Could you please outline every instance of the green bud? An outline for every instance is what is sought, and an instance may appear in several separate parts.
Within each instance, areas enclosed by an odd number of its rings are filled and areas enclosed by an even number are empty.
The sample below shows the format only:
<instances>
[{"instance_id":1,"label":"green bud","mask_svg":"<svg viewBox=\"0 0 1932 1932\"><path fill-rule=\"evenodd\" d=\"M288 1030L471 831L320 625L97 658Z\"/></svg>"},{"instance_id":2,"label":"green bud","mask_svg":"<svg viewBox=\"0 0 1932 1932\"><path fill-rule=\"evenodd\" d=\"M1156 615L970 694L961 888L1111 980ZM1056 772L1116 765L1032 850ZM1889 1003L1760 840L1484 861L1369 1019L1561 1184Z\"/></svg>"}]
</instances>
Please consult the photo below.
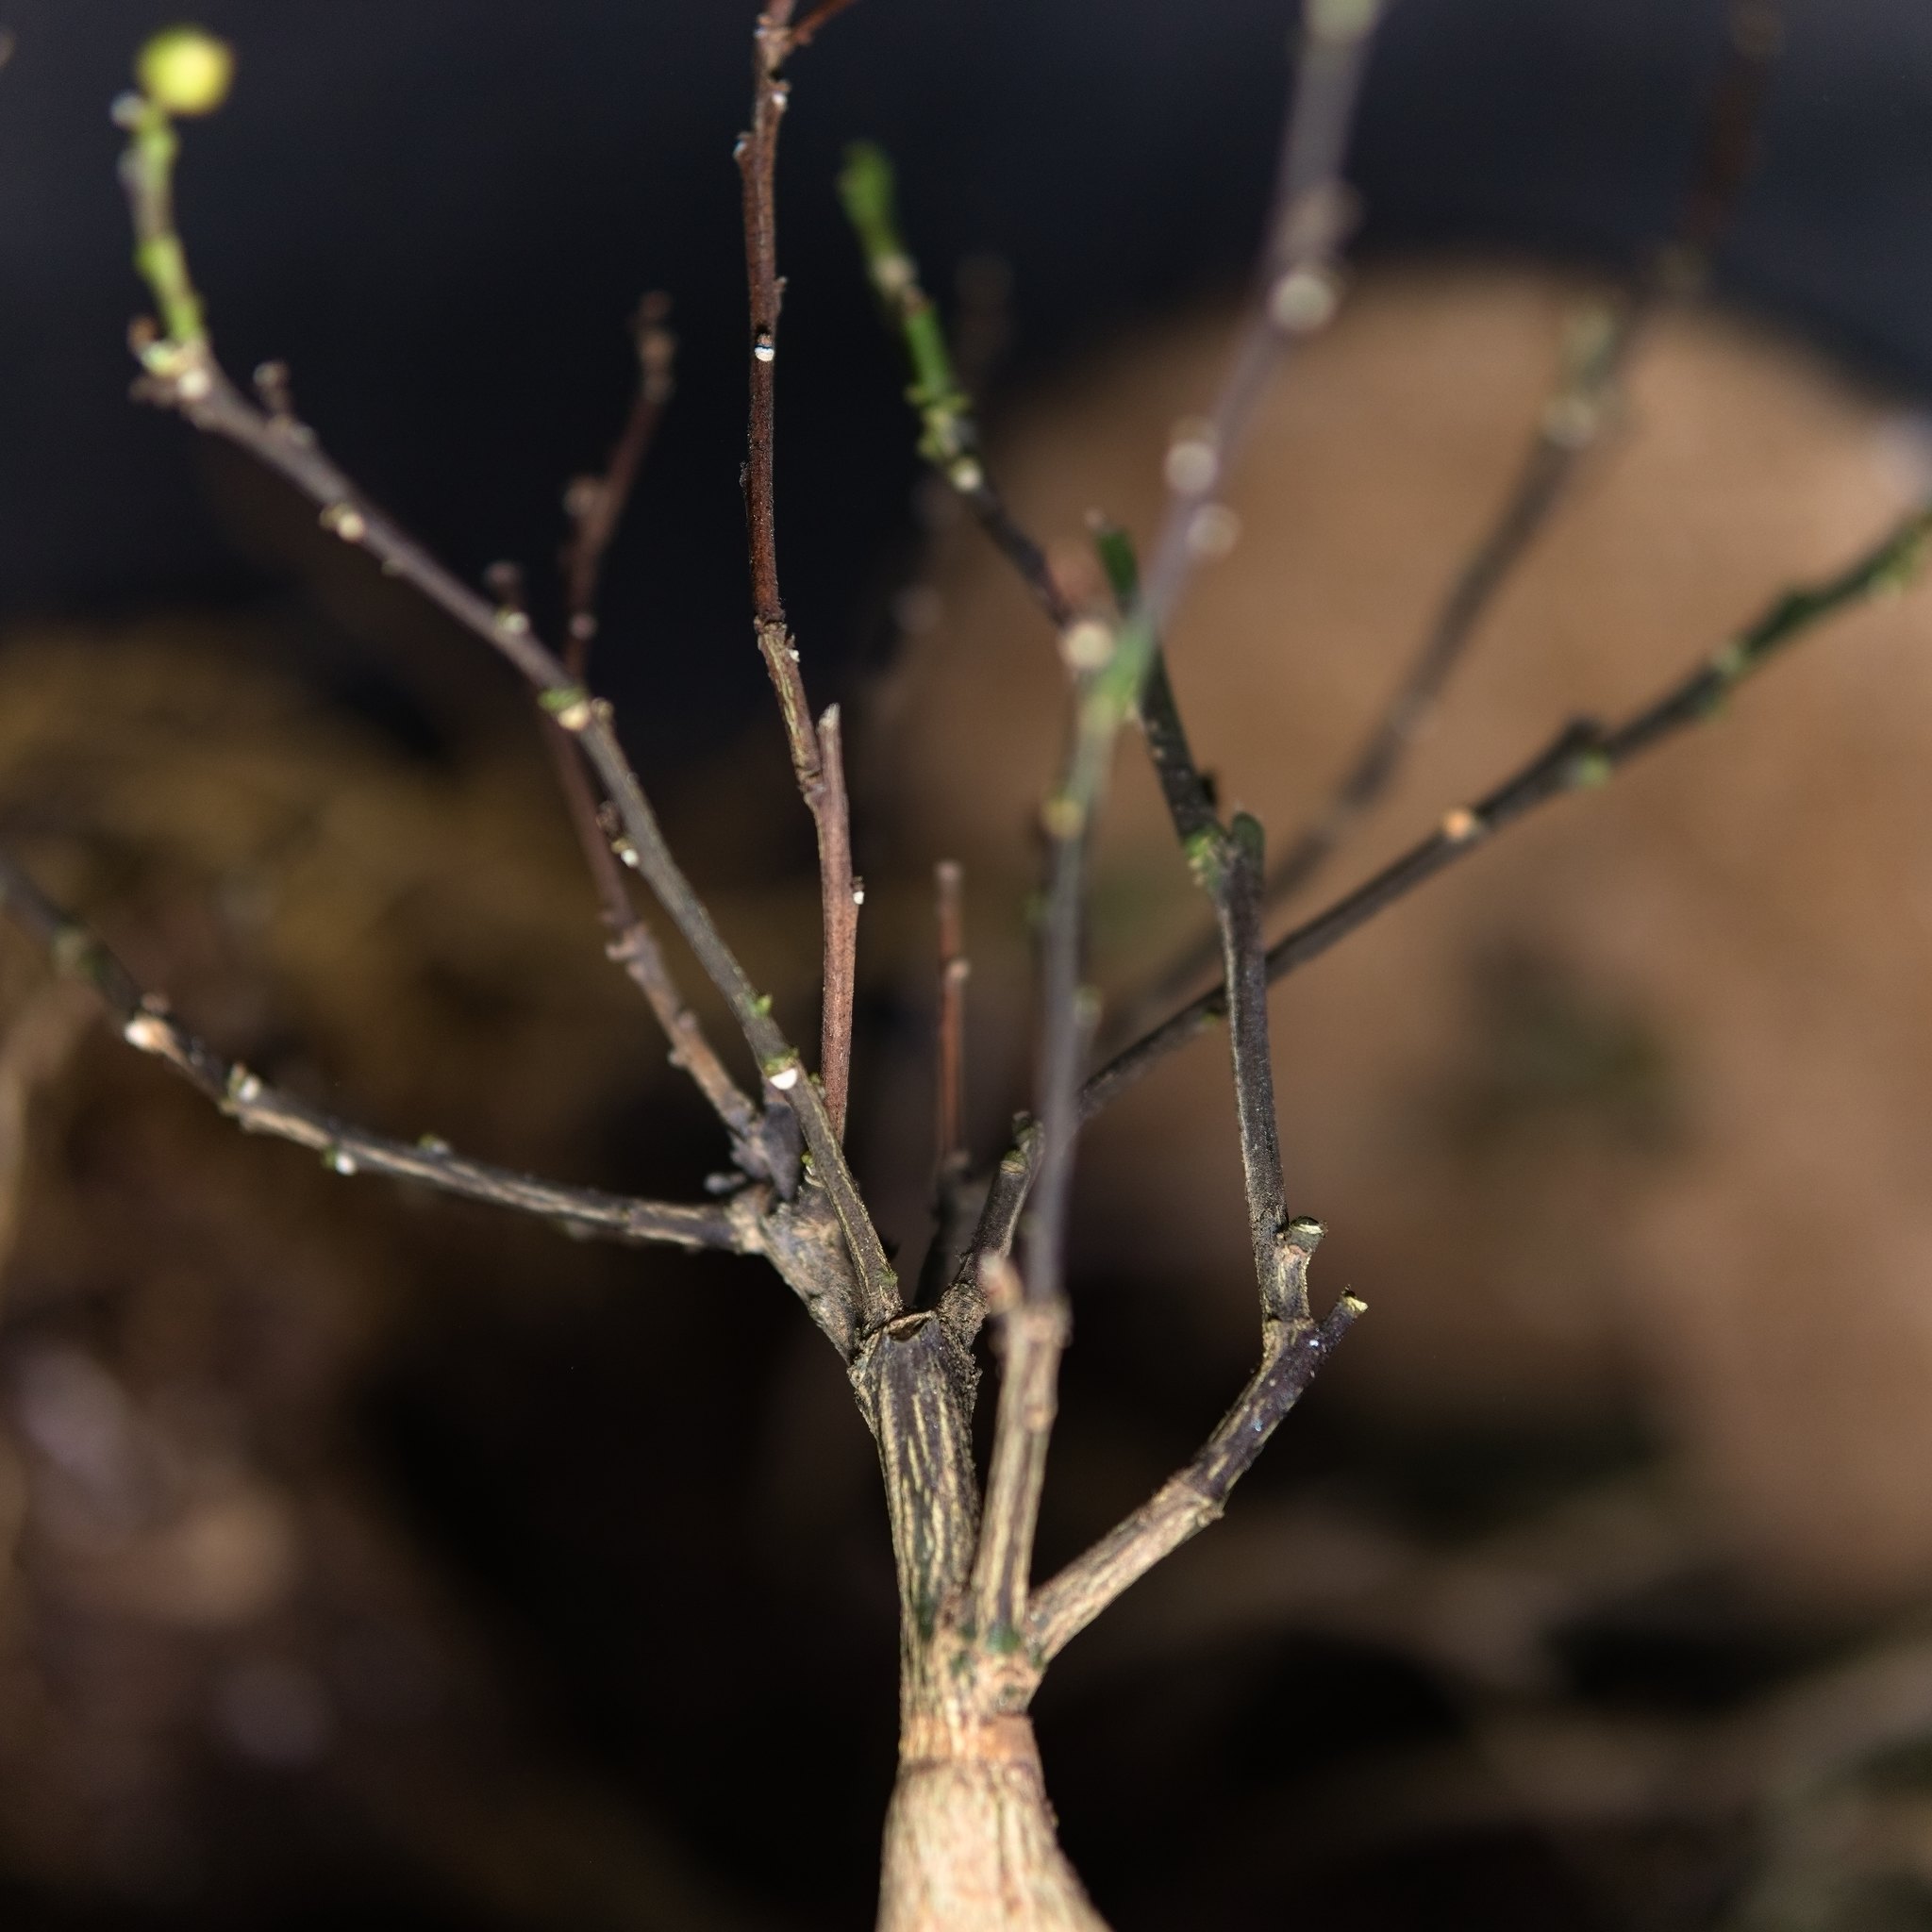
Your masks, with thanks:
<instances>
[{"instance_id":1,"label":"green bud","mask_svg":"<svg viewBox=\"0 0 1932 1932\"><path fill-rule=\"evenodd\" d=\"M143 92L157 105L174 116L200 116L217 109L226 98L233 79L235 58L231 44L198 27L183 26L167 29L152 37L142 48L136 60L136 75Z\"/></svg>"}]
</instances>

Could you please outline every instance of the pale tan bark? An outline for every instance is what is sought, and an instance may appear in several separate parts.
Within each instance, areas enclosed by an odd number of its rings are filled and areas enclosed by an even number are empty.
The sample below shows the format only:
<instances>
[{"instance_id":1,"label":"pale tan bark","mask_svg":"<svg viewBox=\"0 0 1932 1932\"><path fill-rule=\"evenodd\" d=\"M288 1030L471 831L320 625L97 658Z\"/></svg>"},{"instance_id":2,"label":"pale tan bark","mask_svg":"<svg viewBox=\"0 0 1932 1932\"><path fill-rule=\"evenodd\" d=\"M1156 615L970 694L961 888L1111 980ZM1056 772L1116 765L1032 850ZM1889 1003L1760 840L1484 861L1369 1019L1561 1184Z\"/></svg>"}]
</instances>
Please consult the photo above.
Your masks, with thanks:
<instances>
[{"instance_id":1,"label":"pale tan bark","mask_svg":"<svg viewBox=\"0 0 1932 1932\"><path fill-rule=\"evenodd\" d=\"M1012 1712L977 1723L945 1723L914 1715L907 1722L900 1774L887 1817L878 1932L1107 1932L1058 1845L1053 1814L1046 1798L1031 1723L1025 1715Z\"/></svg>"}]
</instances>

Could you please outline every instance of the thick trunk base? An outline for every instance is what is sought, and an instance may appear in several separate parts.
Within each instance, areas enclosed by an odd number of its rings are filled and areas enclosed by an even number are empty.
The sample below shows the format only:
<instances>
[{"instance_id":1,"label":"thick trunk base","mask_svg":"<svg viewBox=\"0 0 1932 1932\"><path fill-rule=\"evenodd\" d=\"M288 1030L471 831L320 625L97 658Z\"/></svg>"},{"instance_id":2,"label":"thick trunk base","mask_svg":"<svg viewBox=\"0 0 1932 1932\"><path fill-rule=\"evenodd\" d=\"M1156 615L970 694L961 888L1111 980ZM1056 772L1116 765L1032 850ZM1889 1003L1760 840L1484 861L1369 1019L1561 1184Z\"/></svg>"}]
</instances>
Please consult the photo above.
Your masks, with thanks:
<instances>
[{"instance_id":1,"label":"thick trunk base","mask_svg":"<svg viewBox=\"0 0 1932 1932\"><path fill-rule=\"evenodd\" d=\"M879 1932L1108 1932L1059 1848L1028 1718L1009 1714L965 1726L936 1722L909 1724L885 1831Z\"/></svg>"}]
</instances>

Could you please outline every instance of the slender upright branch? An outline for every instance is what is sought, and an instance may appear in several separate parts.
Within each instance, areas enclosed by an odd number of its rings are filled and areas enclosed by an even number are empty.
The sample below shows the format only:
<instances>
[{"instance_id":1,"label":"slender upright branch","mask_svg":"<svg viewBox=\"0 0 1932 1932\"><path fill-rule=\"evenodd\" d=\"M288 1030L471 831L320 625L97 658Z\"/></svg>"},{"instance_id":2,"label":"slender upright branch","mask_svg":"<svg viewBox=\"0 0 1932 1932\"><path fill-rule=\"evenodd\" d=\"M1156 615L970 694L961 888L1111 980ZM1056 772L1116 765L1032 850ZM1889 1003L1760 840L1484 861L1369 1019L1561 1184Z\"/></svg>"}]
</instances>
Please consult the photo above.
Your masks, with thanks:
<instances>
[{"instance_id":1,"label":"slender upright branch","mask_svg":"<svg viewBox=\"0 0 1932 1932\"><path fill-rule=\"evenodd\" d=\"M1340 302L1332 261L1351 217L1341 172L1380 0L1308 0L1256 296L1212 411L1204 421L1182 425L1167 454L1168 506L1126 632L1142 660L1167 626L1197 560L1224 547L1226 520L1221 495L1266 388L1297 343L1328 325Z\"/></svg>"},{"instance_id":2,"label":"slender upright branch","mask_svg":"<svg viewBox=\"0 0 1932 1932\"><path fill-rule=\"evenodd\" d=\"M780 592L776 549L774 486L775 382L783 283L777 269L775 172L779 132L791 92L783 65L800 39L791 25L796 0L771 0L759 16L754 39L752 126L736 146L741 182L749 308L749 432L744 478L755 635L777 697L798 788L814 822L820 868L824 948L821 1075L835 1136L841 1134L849 1080L858 890L852 870L849 810L840 755L836 707L814 727L795 639L790 631ZM831 15L823 8L804 25L812 31Z\"/></svg>"},{"instance_id":3,"label":"slender upright branch","mask_svg":"<svg viewBox=\"0 0 1932 1932\"><path fill-rule=\"evenodd\" d=\"M342 541L371 552L385 568L501 654L533 688L542 709L577 739L611 802L641 874L724 999L773 1091L791 1107L852 1253L860 1319L869 1324L888 1319L902 1306L896 1280L851 1173L818 1085L805 1075L799 1055L772 1016L770 997L758 992L670 851L649 803L623 751L608 703L591 698L559 658L539 640L524 611L497 608L449 572L361 493L322 449L312 430L288 414L268 415L242 394L217 362L205 334L184 340L146 325L132 333L147 378L137 389L143 399L179 411L193 426L236 443L322 506L322 523ZM141 233L167 208L167 160L137 139L125 172Z\"/></svg>"},{"instance_id":4,"label":"slender upright branch","mask_svg":"<svg viewBox=\"0 0 1932 1932\"><path fill-rule=\"evenodd\" d=\"M1222 936L1238 1126L1254 1258L1264 1321L1307 1318L1306 1297L1291 1303L1290 1274L1283 1249L1290 1226L1275 1110L1269 1030L1268 986L1260 912L1263 849L1262 827L1251 815L1237 814L1226 836L1219 841L1205 870Z\"/></svg>"},{"instance_id":5,"label":"slender upright branch","mask_svg":"<svg viewBox=\"0 0 1932 1932\"><path fill-rule=\"evenodd\" d=\"M575 478L565 495L571 532L559 558L563 577L567 623L566 663L581 682L588 676L588 656L598 630L597 603L604 561L675 391L675 338L668 325L671 300L659 291L644 296L632 327L640 375L629 411L602 474Z\"/></svg>"},{"instance_id":6,"label":"slender upright branch","mask_svg":"<svg viewBox=\"0 0 1932 1932\"><path fill-rule=\"evenodd\" d=\"M664 1204L566 1186L470 1159L431 1135L412 1143L395 1141L334 1118L220 1056L173 1018L165 999L145 991L95 934L45 898L20 866L0 854L0 911L41 947L59 973L92 989L130 1045L163 1061L248 1132L269 1135L318 1152L330 1171L344 1176L363 1173L419 1183L439 1191L567 1224L572 1229L626 1242L756 1252L761 1248L757 1217L749 1203L727 1208Z\"/></svg>"},{"instance_id":7,"label":"slender upright branch","mask_svg":"<svg viewBox=\"0 0 1932 1932\"><path fill-rule=\"evenodd\" d=\"M1151 762L1183 854L1193 862L1204 842L1221 832L1213 789L1195 762L1166 667L1164 652L1157 637L1139 701L1139 713ZM1131 611L1141 592L1137 552L1129 532L1098 516L1091 523L1095 549L1120 612Z\"/></svg>"},{"instance_id":8,"label":"slender upright branch","mask_svg":"<svg viewBox=\"0 0 1932 1932\"><path fill-rule=\"evenodd\" d=\"M1141 723L1160 788L1190 870L1211 902L1222 946L1224 983L1229 987L1231 1067L1255 1265L1264 1321L1307 1314L1306 1304L1290 1310L1282 1246L1289 1223L1274 1098L1261 910L1264 837L1258 820L1238 812L1227 826L1220 823L1210 789L1195 764L1161 655L1158 649L1141 700ZM1138 563L1130 536L1103 523L1095 528L1096 547L1117 600L1129 608L1138 593Z\"/></svg>"}]
</instances>

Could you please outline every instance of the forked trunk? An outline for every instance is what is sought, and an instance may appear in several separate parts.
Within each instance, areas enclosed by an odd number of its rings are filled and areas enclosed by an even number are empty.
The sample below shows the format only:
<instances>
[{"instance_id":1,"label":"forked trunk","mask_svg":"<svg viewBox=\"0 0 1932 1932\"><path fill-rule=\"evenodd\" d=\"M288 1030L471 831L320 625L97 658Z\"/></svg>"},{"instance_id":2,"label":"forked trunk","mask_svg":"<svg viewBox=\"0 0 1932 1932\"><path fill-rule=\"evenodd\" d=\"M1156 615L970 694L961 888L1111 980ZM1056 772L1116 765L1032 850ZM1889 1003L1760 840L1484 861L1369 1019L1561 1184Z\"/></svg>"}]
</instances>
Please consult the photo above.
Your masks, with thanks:
<instances>
[{"instance_id":1,"label":"forked trunk","mask_svg":"<svg viewBox=\"0 0 1932 1932\"><path fill-rule=\"evenodd\" d=\"M913 1312L896 1319L860 1344L850 1371L859 1404L879 1445L898 1565L902 1610L901 1765L884 1832L879 1932L1107 1932L1059 1847L1026 1707L1039 1673L1013 1644L986 1642L960 1621L961 1596L977 1532L977 1485L971 1459L971 1421L975 1374L966 1345L929 1312Z\"/></svg>"}]
</instances>

